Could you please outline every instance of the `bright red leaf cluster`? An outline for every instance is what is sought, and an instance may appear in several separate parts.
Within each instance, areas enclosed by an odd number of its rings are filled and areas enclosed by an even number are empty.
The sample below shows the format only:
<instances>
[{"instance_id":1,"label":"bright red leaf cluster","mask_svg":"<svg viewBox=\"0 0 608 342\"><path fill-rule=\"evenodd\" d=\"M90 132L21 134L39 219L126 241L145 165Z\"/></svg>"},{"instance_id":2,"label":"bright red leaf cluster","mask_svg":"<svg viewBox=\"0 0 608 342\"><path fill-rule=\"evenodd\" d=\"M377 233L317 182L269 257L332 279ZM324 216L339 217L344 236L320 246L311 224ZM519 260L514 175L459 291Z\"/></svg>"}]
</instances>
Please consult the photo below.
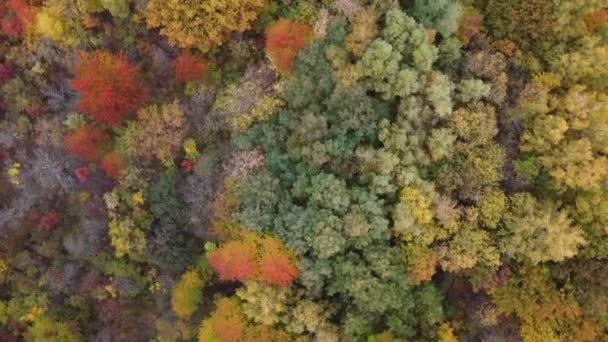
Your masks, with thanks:
<instances>
[{"instance_id":1,"label":"bright red leaf cluster","mask_svg":"<svg viewBox=\"0 0 608 342\"><path fill-rule=\"evenodd\" d=\"M1 18L0 26L3 32L9 37L15 39L21 39L34 22L36 15L36 8L27 4L24 0L8 0L5 2L0 3L0 20Z\"/></svg>"},{"instance_id":2,"label":"bright red leaf cluster","mask_svg":"<svg viewBox=\"0 0 608 342\"><path fill-rule=\"evenodd\" d=\"M149 92L140 79L139 67L130 64L124 56L114 55L105 51L79 53L76 65L73 70L75 76L70 85L80 93L79 110L92 116L95 120L105 123L110 126L114 126L120 123L126 114L134 112L147 100Z\"/></svg>"},{"instance_id":3,"label":"bright red leaf cluster","mask_svg":"<svg viewBox=\"0 0 608 342\"><path fill-rule=\"evenodd\" d=\"M197 81L201 79L208 71L208 67L206 64L199 61L193 56L189 52L184 52L178 57L173 61L173 67L175 74L177 80L184 83L189 82Z\"/></svg>"},{"instance_id":4,"label":"bright red leaf cluster","mask_svg":"<svg viewBox=\"0 0 608 342\"><path fill-rule=\"evenodd\" d=\"M86 167L79 167L74 170L74 172L76 176L81 183L85 183L88 179L90 175L90 170Z\"/></svg>"},{"instance_id":5,"label":"bright red leaf cluster","mask_svg":"<svg viewBox=\"0 0 608 342\"><path fill-rule=\"evenodd\" d=\"M280 72L287 73L292 70L294 60L296 56L308 43L312 37L312 30L310 26L302 23L297 23L287 19L280 19L269 27L266 32L266 52L269 58Z\"/></svg>"},{"instance_id":6,"label":"bright red leaf cluster","mask_svg":"<svg viewBox=\"0 0 608 342\"><path fill-rule=\"evenodd\" d=\"M100 155L100 150L107 141L107 137L99 127L83 126L66 135L64 143L64 148L67 153L84 161L94 161L98 159Z\"/></svg>"},{"instance_id":7,"label":"bright red leaf cluster","mask_svg":"<svg viewBox=\"0 0 608 342\"><path fill-rule=\"evenodd\" d=\"M216 250L211 253L208 258L210 265L215 269L219 276L220 280L227 281L239 281L243 282L252 278L270 285L283 286L289 286L298 275L299 272L293 261L293 258L288 250L281 241L271 237L262 237L252 234L246 234L242 240L229 241Z\"/></svg>"}]
</instances>

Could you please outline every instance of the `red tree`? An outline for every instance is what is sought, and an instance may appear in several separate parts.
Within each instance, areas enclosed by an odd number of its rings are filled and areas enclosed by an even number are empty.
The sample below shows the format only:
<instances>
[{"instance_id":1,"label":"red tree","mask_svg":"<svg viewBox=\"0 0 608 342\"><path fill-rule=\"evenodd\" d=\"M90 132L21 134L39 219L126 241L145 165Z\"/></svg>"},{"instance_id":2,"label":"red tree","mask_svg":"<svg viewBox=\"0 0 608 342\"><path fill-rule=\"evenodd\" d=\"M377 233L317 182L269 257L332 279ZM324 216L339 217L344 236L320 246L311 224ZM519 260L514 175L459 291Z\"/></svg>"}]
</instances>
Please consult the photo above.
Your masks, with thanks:
<instances>
[{"instance_id":1,"label":"red tree","mask_svg":"<svg viewBox=\"0 0 608 342\"><path fill-rule=\"evenodd\" d=\"M93 161L98 159L101 147L106 143L107 138L100 128L88 126L83 126L65 136L64 147L66 152L71 155L85 161Z\"/></svg>"},{"instance_id":2,"label":"red tree","mask_svg":"<svg viewBox=\"0 0 608 342\"><path fill-rule=\"evenodd\" d=\"M210 264L217 272L221 281L239 281L244 282L253 276L257 271L257 266L255 258L256 249L254 244L248 243L241 241L230 241L214 251L207 257Z\"/></svg>"},{"instance_id":3,"label":"red tree","mask_svg":"<svg viewBox=\"0 0 608 342\"><path fill-rule=\"evenodd\" d=\"M269 58L280 72L287 73L292 70L294 60L296 56L306 45L312 37L312 31L309 25L298 23L285 19L280 19L269 27L266 32L266 52Z\"/></svg>"},{"instance_id":4,"label":"red tree","mask_svg":"<svg viewBox=\"0 0 608 342\"><path fill-rule=\"evenodd\" d=\"M173 67L175 74L177 80L184 83L189 82L200 80L208 71L208 66L198 60L188 52L184 52L178 57L173 61Z\"/></svg>"},{"instance_id":5,"label":"red tree","mask_svg":"<svg viewBox=\"0 0 608 342\"><path fill-rule=\"evenodd\" d=\"M263 281L270 285L285 286L289 286L298 275L299 273L297 268L291 261L288 255L284 254L270 254L262 257L260 261L260 270Z\"/></svg>"},{"instance_id":6,"label":"red tree","mask_svg":"<svg viewBox=\"0 0 608 342\"><path fill-rule=\"evenodd\" d=\"M34 22L36 14L36 8L27 4L24 0L9 0L4 4L0 4L0 17L2 17L0 26L5 34L11 38L16 39L20 39Z\"/></svg>"},{"instance_id":7,"label":"red tree","mask_svg":"<svg viewBox=\"0 0 608 342\"><path fill-rule=\"evenodd\" d=\"M110 178L114 179L118 179L122 170L123 170L127 162L125 156L115 152L110 152L103 157L101 161L100 167L106 174Z\"/></svg>"},{"instance_id":8,"label":"red tree","mask_svg":"<svg viewBox=\"0 0 608 342\"><path fill-rule=\"evenodd\" d=\"M127 113L135 112L147 99L149 93L139 78L139 67L130 64L124 56L117 56L105 51L97 51L99 52L80 53L77 58L77 63L73 70L75 76L70 85L80 93L79 110L92 115L95 120L105 123L110 126L118 125Z\"/></svg>"}]
</instances>

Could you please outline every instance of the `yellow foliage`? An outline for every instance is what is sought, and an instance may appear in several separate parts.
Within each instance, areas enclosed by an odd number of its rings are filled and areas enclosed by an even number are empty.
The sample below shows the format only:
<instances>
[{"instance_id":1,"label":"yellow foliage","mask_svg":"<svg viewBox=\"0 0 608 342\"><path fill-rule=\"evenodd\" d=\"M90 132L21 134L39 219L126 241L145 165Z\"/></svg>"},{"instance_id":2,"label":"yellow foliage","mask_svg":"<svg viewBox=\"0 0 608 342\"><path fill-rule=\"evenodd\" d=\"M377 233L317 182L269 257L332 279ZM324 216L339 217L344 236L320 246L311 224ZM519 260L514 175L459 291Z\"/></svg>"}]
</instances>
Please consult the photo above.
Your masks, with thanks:
<instances>
[{"instance_id":1,"label":"yellow foliage","mask_svg":"<svg viewBox=\"0 0 608 342\"><path fill-rule=\"evenodd\" d=\"M20 173L21 164L19 162L15 162L12 167L8 170L9 180L11 184L15 185L19 185L20 183L19 177Z\"/></svg>"},{"instance_id":2,"label":"yellow foliage","mask_svg":"<svg viewBox=\"0 0 608 342\"><path fill-rule=\"evenodd\" d=\"M145 157L150 159L154 157L163 162L168 162L172 161L173 157L179 150L187 132L187 128L184 124L184 115L178 102L174 101L173 103L161 105L152 105L141 110L136 114L139 120L133 133L132 142L128 152Z\"/></svg>"},{"instance_id":3,"label":"yellow foliage","mask_svg":"<svg viewBox=\"0 0 608 342\"><path fill-rule=\"evenodd\" d=\"M204 52L215 46L221 45L232 32L242 32L250 28L251 22L257 18L258 14L264 6L264 0L233 0L229 1L221 0L151 0L148 5L146 14L148 27L153 28L161 27L161 34L168 37L171 43L183 48L195 47Z\"/></svg>"},{"instance_id":4,"label":"yellow foliage","mask_svg":"<svg viewBox=\"0 0 608 342\"><path fill-rule=\"evenodd\" d=\"M204 284L198 273L194 270L190 270L183 274L179 282L175 287L172 292L171 302L173 311L179 318L186 319L195 312L202 301L202 292Z\"/></svg>"},{"instance_id":5,"label":"yellow foliage","mask_svg":"<svg viewBox=\"0 0 608 342\"><path fill-rule=\"evenodd\" d=\"M236 131L244 132L251 124L257 121L265 121L269 119L276 111L280 107L284 104L283 100L270 96L266 96L256 102L253 107L248 114L241 116L235 117L231 117L231 121L230 126Z\"/></svg>"},{"instance_id":6,"label":"yellow foliage","mask_svg":"<svg viewBox=\"0 0 608 342\"><path fill-rule=\"evenodd\" d=\"M9 266L7 260L3 259L5 258L0 258L0 284L3 284L7 279L9 271Z\"/></svg>"},{"instance_id":7,"label":"yellow foliage","mask_svg":"<svg viewBox=\"0 0 608 342\"><path fill-rule=\"evenodd\" d=\"M457 337L454 333L452 328L449 323L445 322L440 325L438 332L438 341L441 342L458 342L458 338Z\"/></svg>"},{"instance_id":8,"label":"yellow foliage","mask_svg":"<svg viewBox=\"0 0 608 342\"><path fill-rule=\"evenodd\" d=\"M406 204L409 208L412 216L418 224L424 225L432 222L432 213L431 206L432 202L421 190L411 187L407 187L403 189L401 196L401 202Z\"/></svg>"}]
</instances>

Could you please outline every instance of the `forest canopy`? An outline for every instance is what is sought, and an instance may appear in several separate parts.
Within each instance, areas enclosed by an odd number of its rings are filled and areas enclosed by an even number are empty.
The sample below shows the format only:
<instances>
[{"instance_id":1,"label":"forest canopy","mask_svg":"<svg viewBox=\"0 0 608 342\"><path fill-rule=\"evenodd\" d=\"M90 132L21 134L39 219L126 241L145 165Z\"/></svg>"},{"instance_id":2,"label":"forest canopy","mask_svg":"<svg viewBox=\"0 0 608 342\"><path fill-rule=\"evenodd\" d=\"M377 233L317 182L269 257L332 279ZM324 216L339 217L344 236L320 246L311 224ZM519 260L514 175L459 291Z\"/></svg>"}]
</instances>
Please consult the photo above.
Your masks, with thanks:
<instances>
[{"instance_id":1,"label":"forest canopy","mask_svg":"<svg viewBox=\"0 0 608 342\"><path fill-rule=\"evenodd\" d=\"M0 0L0 341L304 342L507 341L606 341L608 331L608 3L597 0Z\"/></svg>"}]
</instances>

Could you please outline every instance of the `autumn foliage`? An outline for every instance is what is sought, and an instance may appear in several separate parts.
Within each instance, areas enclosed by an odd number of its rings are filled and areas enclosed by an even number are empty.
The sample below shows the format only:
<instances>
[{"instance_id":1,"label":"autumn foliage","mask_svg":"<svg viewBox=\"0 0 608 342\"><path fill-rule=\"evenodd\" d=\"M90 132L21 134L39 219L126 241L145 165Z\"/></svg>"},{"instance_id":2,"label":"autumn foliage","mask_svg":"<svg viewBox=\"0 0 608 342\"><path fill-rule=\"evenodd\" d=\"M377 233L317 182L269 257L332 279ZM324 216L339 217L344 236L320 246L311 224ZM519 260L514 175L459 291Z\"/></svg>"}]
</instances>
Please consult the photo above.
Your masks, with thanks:
<instances>
[{"instance_id":1,"label":"autumn foliage","mask_svg":"<svg viewBox=\"0 0 608 342\"><path fill-rule=\"evenodd\" d=\"M100 155L100 149L107 141L107 137L100 128L91 126L83 126L65 136L64 147L67 153L84 161L93 161L98 159Z\"/></svg>"},{"instance_id":2,"label":"autumn foliage","mask_svg":"<svg viewBox=\"0 0 608 342\"><path fill-rule=\"evenodd\" d=\"M243 313L239 300L233 297L229 298L223 297L215 301L216 307L208 319L204 320L199 331L199 342L206 342L212 341L223 342L285 342L294 340L287 333L269 326L252 324Z\"/></svg>"},{"instance_id":3,"label":"autumn foliage","mask_svg":"<svg viewBox=\"0 0 608 342\"><path fill-rule=\"evenodd\" d=\"M36 8L27 4L24 0L9 0L0 4L0 17L1 21L0 25L3 32L12 39L20 39L28 30L32 23L34 23L36 12Z\"/></svg>"},{"instance_id":4,"label":"autumn foliage","mask_svg":"<svg viewBox=\"0 0 608 342\"><path fill-rule=\"evenodd\" d=\"M310 26L302 23L297 23L287 19L280 19L269 27L266 32L266 53L277 69L283 73L287 73L291 71L295 57L306 45L312 39L312 30Z\"/></svg>"},{"instance_id":5,"label":"autumn foliage","mask_svg":"<svg viewBox=\"0 0 608 342\"><path fill-rule=\"evenodd\" d=\"M210 254L208 258L209 262L217 272L221 280L228 281L239 281L244 282L253 276L257 270L256 255L255 245L242 241L230 241Z\"/></svg>"},{"instance_id":6,"label":"autumn foliage","mask_svg":"<svg viewBox=\"0 0 608 342\"><path fill-rule=\"evenodd\" d=\"M206 64L199 61L190 53L184 52L178 57L174 60L172 65L177 80L184 83L189 82L200 80L202 76L206 74L208 70L208 66Z\"/></svg>"},{"instance_id":7,"label":"autumn foliage","mask_svg":"<svg viewBox=\"0 0 608 342\"><path fill-rule=\"evenodd\" d=\"M49 231L53 229L57 224L59 220L59 215L54 210L50 210L50 211L45 212L40 218L38 222L37 229L40 231Z\"/></svg>"},{"instance_id":8,"label":"autumn foliage","mask_svg":"<svg viewBox=\"0 0 608 342\"><path fill-rule=\"evenodd\" d=\"M270 285L285 286L289 286L298 275L298 270L289 251L280 240L270 237L264 237L250 233L244 233L242 239L227 242L211 253L208 257L209 263L217 272L221 281L238 281L243 282L250 279L254 279Z\"/></svg>"},{"instance_id":9,"label":"autumn foliage","mask_svg":"<svg viewBox=\"0 0 608 342\"><path fill-rule=\"evenodd\" d=\"M135 111L148 99L148 91L139 78L139 68L129 63L124 56L117 56L105 51L79 53L76 65L73 70L75 76L70 85L80 93L79 110L92 116L95 120L105 123L110 126L114 126L120 123L125 115Z\"/></svg>"},{"instance_id":10,"label":"autumn foliage","mask_svg":"<svg viewBox=\"0 0 608 342\"><path fill-rule=\"evenodd\" d=\"M216 309L209 318L203 322L199 336L199 341L213 341L217 340L221 341L232 342L240 341L244 334L246 327L245 318L241 310L238 300L234 298L221 298L216 301Z\"/></svg>"},{"instance_id":11,"label":"autumn foliage","mask_svg":"<svg viewBox=\"0 0 608 342\"><path fill-rule=\"evenodd\" d=\"M103 157L100 163L101 169L105 172L107 176L113 179L117 179L120 175L121 171L123 170L125 166L127 161L125 156L121 154L114 152L110 152Z\"/></svg>"}]
</instances>

